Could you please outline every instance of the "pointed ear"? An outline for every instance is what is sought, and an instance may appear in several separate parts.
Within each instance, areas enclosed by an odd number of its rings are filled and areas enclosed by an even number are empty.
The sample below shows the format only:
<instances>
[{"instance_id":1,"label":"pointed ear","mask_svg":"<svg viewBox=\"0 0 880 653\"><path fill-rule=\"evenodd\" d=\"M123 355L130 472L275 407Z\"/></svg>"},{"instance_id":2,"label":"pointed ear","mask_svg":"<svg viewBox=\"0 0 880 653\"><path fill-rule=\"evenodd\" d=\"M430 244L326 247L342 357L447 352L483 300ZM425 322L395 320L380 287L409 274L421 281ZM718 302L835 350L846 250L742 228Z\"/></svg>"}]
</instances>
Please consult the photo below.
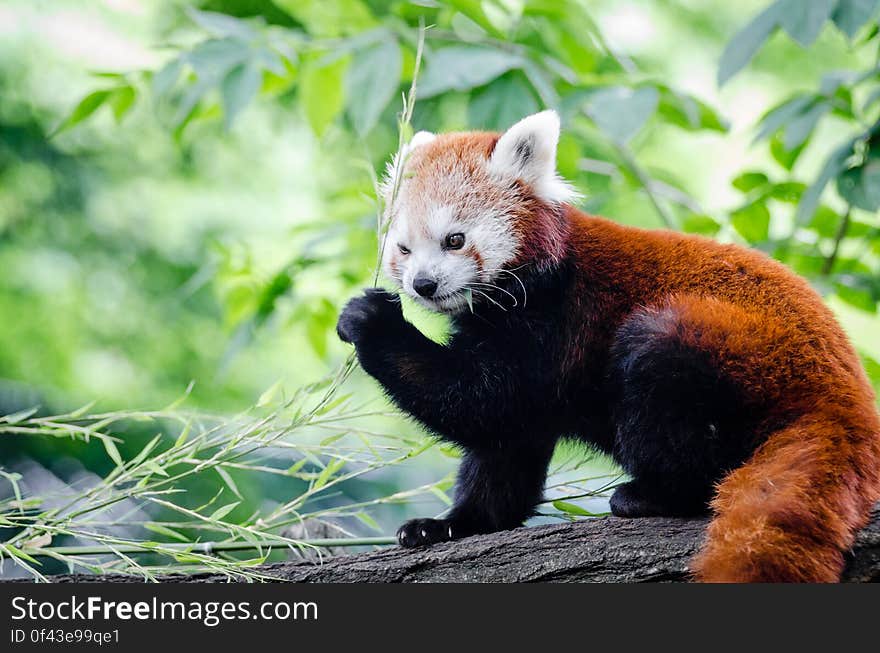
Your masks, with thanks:
<instances>
[{"instance_id":1,"label":"pointed ear","mask_svg":"<svg viewBox=\"0 0 880 653\"><path fill-rule=\"evenodd\" d=\"M428 144L436 139L436 134L426 131L420 131L415 133L408 143L404 144L399 152L395 156L395 160L400 158L400 164L405 164L407 157L418 147Z\"/></svg>"},{"instance_id":2,"label":"pointed ear","mask_svg":"<svg viewBox=\"0 0 880 653\"><path fill-rule=\"evenodd\" d=\"M386 173L384 178L380 183L380 192L387 196L395 184L395 176L401 173L408 157L414 149L421 146L429 143L436 139L436 134L426 131L419 131L398 151L386 165Z\"/></svg>"},{"instance_id":3,"label":"pointed ear","mask_svg":"<svg viewBox=\"0 0 880 653\"><path fill-rule=\"evenodd\" d=\"M551 109L526 117L511 127L499 139L489 161L489 172L501 178L518 179L529 184L540 198L548 202L555 203L567 201L576 194L556 173L556 153L560 132L560 121L557 113Z\"/></svg>"},{"instance_id":4,"label":"pointed ear","mask_svg":"<svg viewBox=\"0 0 880 653\"><path fill-rule=\"evenodd\" d=\"M415 148L429 143L436 139L436 134L426 131L420 131L414 134L414 135L406 147L407 151L410 151Z\"/></svg>"}]
</instances>

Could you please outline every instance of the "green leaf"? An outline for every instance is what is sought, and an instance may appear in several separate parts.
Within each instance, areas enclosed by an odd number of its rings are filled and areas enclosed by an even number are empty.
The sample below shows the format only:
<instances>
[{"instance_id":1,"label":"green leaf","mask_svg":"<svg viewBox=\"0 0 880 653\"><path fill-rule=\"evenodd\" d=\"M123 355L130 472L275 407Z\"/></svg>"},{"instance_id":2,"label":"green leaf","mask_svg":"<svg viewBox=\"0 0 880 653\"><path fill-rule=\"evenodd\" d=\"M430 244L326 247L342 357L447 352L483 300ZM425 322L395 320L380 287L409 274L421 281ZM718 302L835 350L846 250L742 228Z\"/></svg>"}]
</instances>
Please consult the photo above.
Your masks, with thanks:
<instances>
[{"instance_id":1,"label":"green leaf","mask_svg":"<svg viewBox=\"0 0 880 653\"><path fill-rule=\"evenodd\" d=\"M531 85L540 98L546 108L557 108L560 103L560 98L554 86L552 77L543 69L539 67L529 60L525 60L522 65L522 69Z\"/></svg>"},{"instance_id":2,"label":"green leaf","mask_svg":"<svg viewBox=\"0 0 880 653\"><path fill-rule=\"evenodd\" d=\"M213 512L208 519L211 521L220 521L239 505L242 502L237 501L226 505L222 506Z\"/></svg>"},{"instance_id":3,"label":"green leaf","mask_svg":"<svg viewBox=\"0 0 880 653\"><path fill-rule=\"evenodd\" d=\"M459 11L490 34L497 37L503 37L504 35L489 19L483 8L484 3L480 0L447 0L447 4Z\"/></svg>"},{"instance_id":4,"label":"green leaf","mask_svg":"<svg viewBox=\"0 0 880 653\"><path fill-rule=\"evenodd\" d=\"M165 477L169 476L168 472L159 465L159 464L152 460L148 460L143 463L144 467L145 467L155 474Z\"/></svg>"},{"instance_id":5,"label":"green leaf","mask_svg":"<svg viewBox=\"0 0 880 653\"><path fill-rule=\"evenodd\" d=\"M375 26L376 21L366 4L360 0L273 0L273 4L284 10L305 26L307 33L313 37L336 37L341 35L358 34Z\"/></svg>"},{"instance_id":6,"label":"green leaf","mask_svg":"<svg viewBox=\"0 0 880 653\"><path fill-rule=\"evenodd\" d=\"M221 85L221 93L224 109L224 122L227 129L231 129L235 119L240 113L255 97L260 87L262 80L262 73L252 62L245 62L237 66L227 73Z\"/></svg>"},{"instance_id":7,"label":"green leaf","mask_svg":"<svg viewBox=\"0 0 880 653\"><path fill-rule=\"evenodd\" d=\"M328 126L332 124L343 108L344 102L344 78L348 63L347 57L328 63L313 59L305 63L302 68L300 82L300 96L307 120L315 135L319 137L324 134Z\"/></svg>"},{"instance_id":8,"label":"green leaf","mask_svg":"<svg viewBox=\"0 0 880 653\"><path fill-rule=\"evenodd\" d=\"M859 30L872 16L880 4L880 0L839 0L837 6L832 15L832 19L839 29L851 39L854 37Z\"/></svg>"},{"instance_id":9,"label":"green leaf","mask_svg":"<svg viewBox=\"0 0 880 653\"><path fill-rule=\"evenodd\" d=\"M661 92L658 113L668 122L687 130L699 130L703 129L724 132L729 128L727 121L708 105L698 99L669 87L659 86Z\"/></svg>"},{"instance_id":10,"label":"green leaf","mask_svg":"<svg viewBox=\"0 0 880 653\"><path fill-rule=\"evenodd\" d=\"M818 36L825 22L831 15L839 0L780 0L776 3L780 6L779 24L791 37L804 47L811 45Z\"/></svg>"},{"instance_id":11,"label":"green leaf","mask_svg":"<svg viewBox=\"0 0 880 653\"><path fill-rule=\"evenodd\" d=\"M875 390L880 390L880 362L861 351L860 353L863 363L868 376L872 384L875 388Z\"/></svg>"},{"instance_id":12,"label":"green leaf","mask_svg":"<svg viewBox=\"0 0 880 653\"><path fill-rule=\"evenodd\" d=\"M834 238L837 232L842 217L826 205L819 206L810 220L805 226L814 231L821 237L826 238Z\"/></svg>"},{"instance_id":13,"label":"green leaf","mask_svg":"<svg viewBox=\"0 0 880 653\"><path fill-rule=\"evenodd\" d=\"M310 345L317 355L321 358L325 358L327 354L327 330L322 320L315 316L311 316L306 323L306 335Z\"/></svg>"},{"instance_id":14,"label":"green leaf","mask_svg":"<svg viewBox=\"0 0 880 653\"><path fill-rule=\"evenodd\" d=\"M241 499L243 498L241 493L238 488L228 471L221 466L217 466L215 469L224 482L227 487L232 491L234 495Z\"/></svg>"},{"instance_id":15,"label":"green leaf","mask_svg":"<svg viewBox=\"0 0 880 653\"><path fill-rule=\"evenodd\" d=\"M255 39L260 35L244 21L227 14L207 11L203 11L188 7L187 13L192 20L205 30L215 36L224 37L235 37L246 41Z\"/></svg>"},{"instance_id":16,"label":"green leaf","mask_svg":"<svg viewBox=\"0 0 880 653\"><path fill-rule=\"evenodd\" d=\"M351 393L347 393L337 397L316 410L314 414L319 416L330 413L334 409L351 399Z\"/></svg>"},{"instance_id":17,"label":"green leaf","mask_svg":"<svg viewBox=\"0 0 880 653\"><path fill-rule=\"evenodd\" d=\"M874 39L880 32L880 25L876 22L872 23L868 22L869 27L861 36L853 41L853 45L859 46L863 45Z\"/></svg>"},{"instance_id":18,"label":"green leaf","mask_svg":"<svg viewBox=\"0 0 880 653\"><path fill-rule=\"evenodd\" d=\"M322 447L327 447L332 444L340 440L345 437L348 433L342 432L329 436L323 439L318 443Z\"/></svg>"},{"instance_id":19,"label":"green leaf","mask_svg":"<svg viewBox=\"0 0 880 653\"><path fill-rule=\"evenodd\" d=\"M770 148L771 156L786 170L791 171L794 165L798 159L804 148L804 144L790 151L785 148L781 136L777 135L770 140Z\"/></svg>"},{"instance_id":20,"label":"green leaf","mask_svg":"<svg viewBox=\"0 0 880 653\"><path fill-rule=\"evenodd\" d=\"M716 235L722 226L715 220L709 216L696 214L688 214L682 222L682 229L689 233L695 233L710 236Z\"/></svg>"},{"instance_id":21,"label":"green leaf","mask_svg":"<svg viewBox=\"0 0 880 653\"><path fill-rule=\"evenodd\" d=\"M823 191L831 179L835 177L844 170L847 160L852 153L856 139L851 139L833 151L827 159L817 179L805 192L798 207L796 214L796 224L803 224L812 217Z\"/></svg>"},{"instance_id":22,"label":"green leaf","mask_svg":"<svg viewBox=\"0 0 880 653\"><path fill-rule=\"evenodd\" d=\"M0 544L0 548L1 547L5 548L11 555L20 558L37 565L42 566L40 562L25 552L11 544L7 543L3 544Z\"/></svg>"},{"instance_id":23,"label":"green leaf","mask_svg":"<svg viewBox=\"0 0 880 653\"><path fill-rule=\"evenodd\" d=\"M731 223L736 230L747 242L754 244L766 241L769 236L770 214L765 204L761 202L753 202L731 213Z\"/></svg>"},{"instance_id":24,"label":"green leaf","mask_svg":"<svg viewBox=\"0 0 880 653\"><path fill-rule=\"evenodd\" d=\"M172 119L172 122L181 133L184 128L188 124L195 114L199 103L212 87L214 83L213 77L202 77L195 82L189 85L179 102L175 114Z\"/></svg>"},{"instance_id":25,"label":"green leaf","mask_svg":"<svg viewBox=\"0 0 880 653\"><path fill-rule=\"evenodd\" d=\"M795 117L787 124L784 133L783 145L786 150L790 151L806 144L807 140L812 133L820 119L831 109L831 104L823 101L815 104L806 111Z\"/></svg>"},{"instance_id":26,"label":"green leaf","mask_svg":"<svg viewBox=\"0 0 880 653\"><path fill-rule=\"evenodd\" d=\"M136 93L134 87L127 85L118 88L114 90L109 100L112 111L117 124L121 122L132 106L136 98Z\"/></svg>"},{"instance_id":27,"label":"green leaf","mask_svg":"<svg viewBox=\"0 0 880 653\"><path fill-rule=\"evenodd\" d=\"M418 83L417 92L420 99L428 98L451 90L466 91L484 85L508 71L521 66L523 61L519 56L498 50L468 45L456 45L437 50L427 59L424 71Z\"/></svg>"},{"instance_id":28,"label":"green leaf","mask_svg":"<svg viewBox=\"0 0 880 653\"><path fill-rule=\"evenodd\" d=\"M777 28L780 20L781 8L779 2L774 2L737 33L730 41L723 52L720 60L717 78L719 87L723 85L749 62L764 43Z\"/></svg>"},{"instance_id":29,"label":"green leaf","mask_svg":"<svg viewBox=\"0 0 880 653\"><path fill-rule=\"evenodd\" d=\"M156 533L161 534L176 540L184 542L188 542L189 538L178 532L164 525L153 522L145 522L143 525L146 529Z\"/></svg>"},{"instance_id":30,"label":"green leaf","mask_svg":"<svg viewBox=\"0 0 880 653\"><path fill-rule=\"evenodd\" d=\"M12 413L10 413L0 418L0 423L6 423L12 425L18 424L26 420L38 412L39 406L28 408Z\"/></svg>"},{"instance_id":31,"label":"green leaf","mask_svg":"<svg viewBox=\"0 0 880 653\"><path fill-rule=\"evenodd\" d=\"M311 488L311 491L317 491L329 482L334 474L342 468L345 464L345 460L341 458L337 458L327 464L326 466L319 475Z\"/></svg>"},{"instance_id":32,"label":"green leaf","mask_svg":"<svg viewBox=\"0 0 880 653\"><path fill-rule=\"evenodd\" d=\"M134 467L142 463L159 442L163 435L159 433L147 443L144 447L130 462L132 467Z\"/></svg>"},{"instance_id":33,"label":"green leaf","mask_svg":"<svg viewBox=\"0 0 880 653\"><path fill-rule=\"evenodd\" d=\"M88 118L110 98L115 89L105 89L97 91L91 93L82 99L67 118L51 133L50 137L53 137L73 127Z\"/></svg>"},{"instance_id":34,"label":"green leaf","mask_svg":"<svg viewBox=\"0 0 880 653\"><path fill-rule=\"evenodd\" d=\"M736 177L732 182L733 187L742 192L747 193L757 188L763 187L769 185L769 179L765 173L751 171L753 172L745 172Z\"/></svg>"},{"instance_id":35,"label":"green leaf","mask_svg":"<svg viewBox=\"0 0 880 653\"><path fill-rule=\"evenodd\" d=\"M769 196L779 201L795 204L799 201L806 189L806 185L799 182L782 182L784 183L775 184L770 191Z\"/></svg>"},{"instance_id":36,"label":"green leaf","mask_svg":"<svg viewBox=\"0 0 880 653\"><path fill-rule=\"evenodd\" d=\"M187 421L184 427L181 432L176 439L174 444L172 448L177 449L185 443L188 438L192 426L190 421Z\"/></svg>"},{"instance_id":37,"label":"green leaf","mask_svg":"<svg viewBox=\"0 0 880 653\"><path fill-rule=\"evenodd\" d=\"M200 80L210 84L218 84L229 71L250 58L251 52L247 44L238 39L228 38L210 39L197 44L185 57L187 62L192 66Z\"/></svg>"},{"instance_id":38,"label":"green leaf","mask_svg":"<svg viewBox=\"0 0 880 653\"><path fill-rule=\"evenodd\" d=\"M374 44L356 54L349 69L346 81L346 90L348 98L347 111L352 124L359 135L363 136L370 132L376 124L384 109L395 95L400 83L402 59L399 43L395 40L390 39L386 41Z\"/></svg>"},{"instance_id":39,"label":"green leaf","mask_svg":"<svg viewBox=\"0 0 880 653\"><path fill-rule=\"evenodd\" d=\"M264 407L271 404L278 392L282 387L282 380L278 380L262 393L256 403L256 407Z\"/></svg>"},{"instance_id":40,"label":"green leaf","mask_svg":"<svg viewBox=\"0 0 880 653\"><path fill-rule=\"evenodd\" d=\"M469 124L472 128L501 131L505 129L516 122L524 116L537 112L540 107L529 85L523 78L521 73L514 71L495 81L479 91L472 97L468 108Z\"/></svg>"},{"instance_id":41,"label":"green leaf","mask_svg":"<svg viewBox=\"0 0 880 653\"><path fill-rule=\"evenodd\" d=\"M857 75L854 71L846 70L835 70L823 75L820 83L819 92L826 97L831 97L844 85L856 83Z\"/></svg>"},{"instance_id":42,"label":"green leaf","mask_svg":"<svg viewBox=\"0 0 880 653\"><path fill-rule=\"evenodd\" d=\"M800 94L790 98L767 112L760 120L760 127L755 137L755 141L761 140L774 133L787 124L798 115L808 109L813 103L817 101L818 96L814 94L807 95Z\"/></svg>"},{"instance_id":43,"label":"green leaf","mask_svg":"<svg viewBox=\"0 0 880 653\"><path fill-rule=\"evenodd\" d=\"M880 88L876 89L866 98L862 107L862 110L865 111L869 110L872 105L880 101Z\"/></svg>"},{"instance_id":44,"label":"green leaf","mask_svg":"<svg viewBox=\"0 0 880 653\"><path fill-rule=\"evenodd\" d=\"M592 517L597 515L575 504L561 500L556 500L551 503L556 509L567 514L577 516Z\"/></svg>"},{"instance_id":45,"label":"green leaf","mask_svg":"<svg viewBox=\"0 0 880 653\"><path fill-rule=\"evenodd\" d=\"M170 61L157 72L153 75L151 83L152 92L158 97L160 97L172 89L179 79L184 66L184 59L181 57Z\"/></svg>"},{"instance_id":46,"label":"green leaf","mask_svg":"<svg viewBox=\"0 0 880 653\"><path fill-rule=\"evenodd\" d=\"M376 532L381 532L382 530L380 526L373 517L368 514L364 512L359 512L354 515L370 529Z\"/></svg>"},{"instance_id":47,"label":"green leaf","mask_svg":"<svg viewBox=\"0 0 880 653\"><path fill-rule=\"evenodd\" d=\"M880 158L872 158L864 165L849 169L840 175L837 180L837 188L840 195L853 206L871 212L880 211Z\"/></svg>"},{"instance_id":48,"label":"green leaf","mask_svg":"<svg viewBox=\"0 0 880 653\"><path fill-rule=\"evenodd\" d=\"M114 442L108 437L102 438L102 442L108 455L117 466L123 466L123 462L119 451Z\"/></svg>"},{"instance_id":49,"label":"green leaf","mask_svg":"<svg viewBox=\"0 0 880 653\"><path fill-rule=\"evenodd\" d=\"M302 458L286 470L286 474L293 476L297 474L304 466L308 461L306 458Z\"/></svg>"},{"instance_id":50,"label":"green leaf","mask_svg":"<svg viewBox=\"0 0 880 653\"><path fill-rule=\"evenodd\" d=\"M860 309L871 313L875 313L877 309L877 300L868 281L864 277L848 274L840 274L835 280L834 286L835 292L839 298L847 303Z\"/></svg>"},{"instance_id":51,"label":"green leaf","mask_svg":"<svg viewBox=\"0 0 880 653\"><path fill-rule=\"evenodd\" d=\"M623 87L609 87L600 90L590 96L584 109L585 113L594 121L599 129L615 142L623 145L638 132L651 117L657 108L659 100L659 93L655 87L645 87L634 89Z\"/></svg>"}]
</instances>

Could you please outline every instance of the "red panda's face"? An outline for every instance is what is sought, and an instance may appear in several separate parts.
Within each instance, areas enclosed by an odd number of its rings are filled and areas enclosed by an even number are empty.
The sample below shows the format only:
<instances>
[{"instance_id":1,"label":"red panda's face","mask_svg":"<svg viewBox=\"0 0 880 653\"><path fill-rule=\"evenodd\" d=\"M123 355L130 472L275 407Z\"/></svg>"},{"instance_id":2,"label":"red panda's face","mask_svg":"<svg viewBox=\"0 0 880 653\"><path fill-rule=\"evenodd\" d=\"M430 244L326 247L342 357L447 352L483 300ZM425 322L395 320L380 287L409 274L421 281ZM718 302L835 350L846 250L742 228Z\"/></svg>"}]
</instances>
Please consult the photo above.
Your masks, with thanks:
<instances>
[{"instance_id":1,"label":"red panda's face","mask_svg":"<svg viewBox=\"0 0 880 653\"><path fill-rule=\"evenodd\" d=\"M531 250L529 240L542 235L533 233L527 223L538 206L556 204L569 198L573 193L555 173L555 154L560 124L554 112L543 112L525 119L502 135L479 132L440 135L418 132L389 167L389 177L385 182L386 218L389 223L383 256L384 271L404 292L429 309L451 313L462 311L472 302L479 302L499 277Z\"/></svg>"}]
</instances>

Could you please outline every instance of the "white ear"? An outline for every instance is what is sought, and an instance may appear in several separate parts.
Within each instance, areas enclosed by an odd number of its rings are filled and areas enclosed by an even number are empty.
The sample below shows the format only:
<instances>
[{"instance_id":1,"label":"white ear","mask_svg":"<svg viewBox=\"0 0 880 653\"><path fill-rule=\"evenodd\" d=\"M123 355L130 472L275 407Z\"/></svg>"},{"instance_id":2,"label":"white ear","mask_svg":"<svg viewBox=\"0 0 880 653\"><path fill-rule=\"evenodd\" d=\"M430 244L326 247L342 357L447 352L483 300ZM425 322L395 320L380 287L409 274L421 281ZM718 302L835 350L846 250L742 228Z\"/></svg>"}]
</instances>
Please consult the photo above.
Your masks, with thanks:
<instances>
[{"instance_id":1,"label":"white ear","mask_svg":"<svg viewBox=\"0 0 880 653\"><path fill-rule=\"evenodd\" d=\"M436 135L434 133L426 131L418 131L412 138L406 148L409 151L415 148L429 143L436 139Z\"/></svg>"},{"instance_id":2,"label":"white ear","mask_svg":"<svg viewBox=\"0 0 880 653\"><path fill-rule=\"evenodd\" d=\"M408 157L414 149L421 146L429 143L436 139L436 134L426 131L419 131L398 151L386 165L386 174L380 185L380 192L387 199L395 185L396 176L402 173Z\"/></svg>"},{"instance_id":3,"label":"white ear","mask_svg":"<svg viewBox=\"0 0 880 653\"><path fill-rule=\"evenodd\" d=\"M404 165L408 156L412 153L412 151L421 146L426 145L436 139L436 135L434 133L426 131L420 131L415 133L409 142L403 145L399 153L394 158L400 158L400 164Z\"/></svg>"},{"instance_id":4,"label":"white ear","mask_svg":"<svg viewBox=\"0 0 880 653\"><path fill-rule=\"evenodd\" d=\"M570 186L557 175L556 168L556 153L560 132L560 121L556 111L548 110L524 118L507 130L499 139L489 161L489 173L502 178L522 180L531 186L539 198L552 203L561 203L573 198L576 194Z\"/></svg>"}]
</instances>

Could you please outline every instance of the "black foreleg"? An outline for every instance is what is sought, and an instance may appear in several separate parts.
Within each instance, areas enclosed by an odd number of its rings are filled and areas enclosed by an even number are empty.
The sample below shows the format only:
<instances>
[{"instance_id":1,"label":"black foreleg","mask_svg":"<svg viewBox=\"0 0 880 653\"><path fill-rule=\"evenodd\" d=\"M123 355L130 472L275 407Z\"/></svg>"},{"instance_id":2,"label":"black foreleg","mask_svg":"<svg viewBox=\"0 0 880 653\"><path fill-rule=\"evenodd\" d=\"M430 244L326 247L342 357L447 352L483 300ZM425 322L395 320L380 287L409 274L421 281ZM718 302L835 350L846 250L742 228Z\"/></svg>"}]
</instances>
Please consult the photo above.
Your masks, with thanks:
<instances>
[{"instance_id":1,"label":"black foreleg","mask_svg":"<svg viewBox=\"0 0 880 653\"><path fill-rule=\"evenodd\" d=\"M339 319L337 330L343 340L355 344L358 357L363 369L380 383L386 393L399 408L445 439L466 448L498 446L507 441L511 430L525 431L535 416L535 410L528 402L528 394L539 394L532 388L531 393L523 393L523 371L518 368L518 359L503 355L496 344L489 341L444 346L430 340L403 318L398 298L383 291L374 289L349 302Z\"/></svg>"},{"instance_id":2,"label":"black foreleg","mask_svg":"<svg viewBox=\"0 0 880 653\"><path fill-rule=\"evenodd\" d=\"M411 547L518 527L531 516L542 499L547 469L553 450L553 442L535 446L512 444L508 450L466 451L458 472L454 506L445 519L414 519L404 524L397 533L401 545Z\"/></svg>"}]
</instances>

